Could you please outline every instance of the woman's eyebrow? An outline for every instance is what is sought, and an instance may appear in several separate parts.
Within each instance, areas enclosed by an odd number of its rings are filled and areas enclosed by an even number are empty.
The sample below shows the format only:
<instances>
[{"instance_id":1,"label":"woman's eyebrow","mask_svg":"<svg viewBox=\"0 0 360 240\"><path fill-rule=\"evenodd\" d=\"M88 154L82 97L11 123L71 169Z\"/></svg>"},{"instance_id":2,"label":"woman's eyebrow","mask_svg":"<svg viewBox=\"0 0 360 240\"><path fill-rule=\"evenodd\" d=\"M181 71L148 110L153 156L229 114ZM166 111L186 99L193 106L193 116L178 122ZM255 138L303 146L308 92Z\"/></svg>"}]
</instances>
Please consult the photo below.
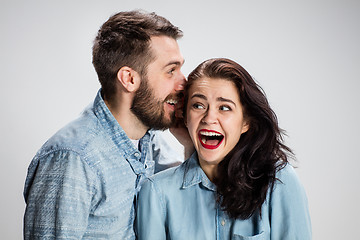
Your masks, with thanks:
<instances>
[{"instance_id":1,"label":"woman's eyebrow","mask_svg":"<svg viewBox=\"0 0 360 240\"><path fill-rule=\"evenodd\" d=\"M195 94L191 96L191 99L196 98L200 98L206 100L207 100L206 96L202 94Z\"/></svg>"},{"instance_id":2,"label":"woman's eyebrow","mask_svg":"<svg viewBox=\"0 0 360 240\"><path fill-rule=\"evenodd\" d=\"M217 101L222 102L226 102L231 103L236 106L235 102L229 99L223 97L219 97L218 96ZM204 100L207 100L207 97L205 95L201 94L195 94L191 96L191 99L196 98L200 98Z\"/></svg>"},{"instance_id":3,"label":"woman's eyebrow","mask_svg":"<svg viewBox=\"0 0 360 240\"><path fill-rule=\"evenodd\" d=\"M236 106L235 102L229 99L221 97L219 97L218 96L217 101L224 102L228 102L234 104Z\"/></svg>"}]
</instances>

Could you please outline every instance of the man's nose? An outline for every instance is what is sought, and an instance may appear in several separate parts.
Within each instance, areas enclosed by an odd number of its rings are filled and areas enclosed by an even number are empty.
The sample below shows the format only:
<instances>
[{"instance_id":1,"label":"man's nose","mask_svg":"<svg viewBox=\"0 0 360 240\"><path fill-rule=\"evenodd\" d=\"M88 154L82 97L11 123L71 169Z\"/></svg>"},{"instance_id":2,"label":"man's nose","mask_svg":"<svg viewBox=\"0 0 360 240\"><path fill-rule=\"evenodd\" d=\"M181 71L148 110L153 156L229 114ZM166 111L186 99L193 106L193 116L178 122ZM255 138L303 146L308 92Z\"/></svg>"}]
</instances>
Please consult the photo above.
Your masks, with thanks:
<instances>
[{"instance_id":1,"label":"man's nose","mask_svg":"<svg viewBox=\"0 0 360 240\"><path fill-rule=\"evenodd\" d=\"M182 72L181 72L177 80L175 88L176 91L180 91L184 90L184 89L186 82L186 78L183 74Z\"/></svg>"}]
</instances>

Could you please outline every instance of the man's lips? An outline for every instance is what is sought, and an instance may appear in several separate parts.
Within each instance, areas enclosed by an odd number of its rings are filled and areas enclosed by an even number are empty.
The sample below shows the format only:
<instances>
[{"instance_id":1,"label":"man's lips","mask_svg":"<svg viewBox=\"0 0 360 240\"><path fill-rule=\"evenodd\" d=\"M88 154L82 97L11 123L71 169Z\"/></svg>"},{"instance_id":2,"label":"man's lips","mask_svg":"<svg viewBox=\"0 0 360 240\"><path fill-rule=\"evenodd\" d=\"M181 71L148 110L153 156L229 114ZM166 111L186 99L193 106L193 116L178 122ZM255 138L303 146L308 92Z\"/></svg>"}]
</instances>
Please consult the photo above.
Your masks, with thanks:
<instances>
[{"instance_id":1,"label":"man's lips","mask_svg":"<svg viewBox=\"0 0 360 240\"><path fill-rule=\"evenodd\" d=\"M204 148L209 149L215 149L219 147L222 142L224 138L224 136L220 133L216 131L212 130L202 129L198 132L198 136L201 144Z\"/></svg>"},{"instance_id":2,"label":"man's lips","mask_svg":"<svg viewBox=\"0 0 360 240\"><path fill-rule=\"evenodd\" d=\"M176 104L179 102L175 99L168 99L164 102L167 103L168 106L173 110L175 110Z\"/></svg>"},{"instance_id":3,"label":"man's lips","mask_svg":"<svg viewBox=\"0 0 360 240\"><path fill-rule=\"evenodd\" d=\"M171 105L175 105L179 102L175 99L167 99L165 102Z\"/></svg>"}]
</instances>

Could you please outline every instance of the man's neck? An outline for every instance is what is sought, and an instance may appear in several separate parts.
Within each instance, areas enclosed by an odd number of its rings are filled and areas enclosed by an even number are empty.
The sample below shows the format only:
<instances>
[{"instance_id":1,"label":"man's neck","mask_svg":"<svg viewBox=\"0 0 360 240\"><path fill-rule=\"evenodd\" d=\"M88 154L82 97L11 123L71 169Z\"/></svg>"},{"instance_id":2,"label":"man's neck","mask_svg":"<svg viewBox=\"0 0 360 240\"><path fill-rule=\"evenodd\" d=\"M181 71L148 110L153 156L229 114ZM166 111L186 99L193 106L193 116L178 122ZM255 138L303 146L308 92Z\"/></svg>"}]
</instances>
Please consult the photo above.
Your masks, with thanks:
<instances>
[{"instance_id":1,"label":"man's neck","mask_svg":"<svg viewBox=\"0 0 360 240\"><path fill-rule=\"evenodd\" d=\"M149 129L149 128L142 123L132 112L130 108L123 104L121 104L111 103L105 100L105 104L106 104L110 111L124 131L125 131L126 135L131 139L137 140L144 136Z\"/></svg>"}]
</instances>

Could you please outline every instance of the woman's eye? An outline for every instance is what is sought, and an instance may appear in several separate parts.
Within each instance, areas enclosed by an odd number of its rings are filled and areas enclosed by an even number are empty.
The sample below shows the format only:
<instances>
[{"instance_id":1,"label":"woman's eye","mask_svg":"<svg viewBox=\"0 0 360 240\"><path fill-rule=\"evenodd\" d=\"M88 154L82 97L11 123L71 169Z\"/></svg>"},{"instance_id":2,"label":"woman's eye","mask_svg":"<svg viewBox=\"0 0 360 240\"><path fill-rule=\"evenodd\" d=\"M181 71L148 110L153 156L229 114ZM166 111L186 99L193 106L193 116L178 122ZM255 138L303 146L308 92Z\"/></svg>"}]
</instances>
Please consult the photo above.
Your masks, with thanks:
<instances>
[{"instance_id":1,"label":"woman's eye","mask_svg":"<svg viewBox=\"0 0 360 240\"><path fill-rule=\"evenodd\" d=\"M200 104L196 103L191 106L195 109L204 109L204 106Z\"/></svg>"},{"instance_id":2,"label":"woman's eye","mask_svg":"<svg viewBox=\"0 0 360 240\"><path fill-rule=\"evenodd\" d=\"M221 105L220 110L225 111L231 111L231 108L228 106L222 106Z\"/></svg>"}]
</instances>

